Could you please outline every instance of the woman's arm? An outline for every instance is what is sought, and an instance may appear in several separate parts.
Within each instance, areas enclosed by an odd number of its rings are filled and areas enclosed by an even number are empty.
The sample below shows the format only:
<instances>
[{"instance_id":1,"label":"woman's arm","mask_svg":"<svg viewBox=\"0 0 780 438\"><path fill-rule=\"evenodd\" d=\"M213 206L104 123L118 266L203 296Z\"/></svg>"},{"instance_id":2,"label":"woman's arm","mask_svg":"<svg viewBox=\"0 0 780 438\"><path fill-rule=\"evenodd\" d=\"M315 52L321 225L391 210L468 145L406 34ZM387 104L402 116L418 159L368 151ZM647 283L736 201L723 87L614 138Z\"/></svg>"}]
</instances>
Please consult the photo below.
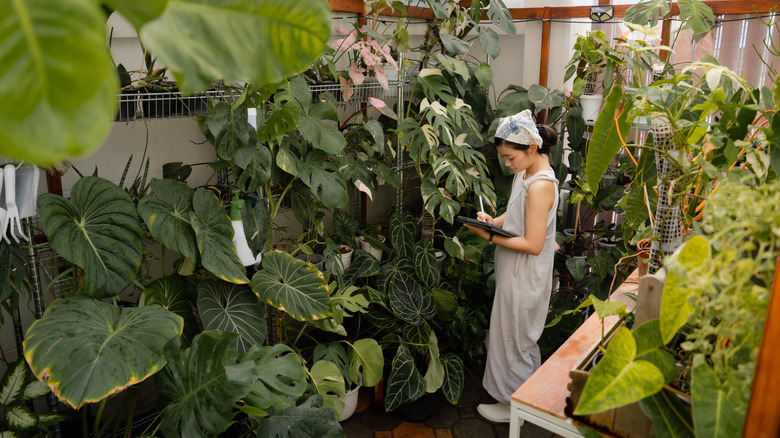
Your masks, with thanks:
<instances>
[{"instance_id":1,"label":"woman's arm","mask_svg":"<svg viewBox=\"0 0 780 438\"><path fill-rule=\"evenodd\" d=\"M493 218L489 215L483 212L477 212L477 219L489 223L491 223L500 228L503 228L503 225L506 213L501 214L499 217Z\"/></svg>"},{"instance_id":2,"label":"woman's arm","mask_svg":"<svg viewBox=\"0 0 780 438\"><path fill-rule=\"evenodd\" d=\"M526 201L525 233L523 237L506 237L498 235L493 236L492 243L511 249L537 256L543 250L546 233L547 216L554 202L555 196L555 184L551 181L539 180L534 182L529 186ZM471 232L489 241L490 233L484 229L464 224ZM505 214L493 220L494 225L502 227ZM497 223L500 218L501 224Z\"/></svg>"}]
</instances>

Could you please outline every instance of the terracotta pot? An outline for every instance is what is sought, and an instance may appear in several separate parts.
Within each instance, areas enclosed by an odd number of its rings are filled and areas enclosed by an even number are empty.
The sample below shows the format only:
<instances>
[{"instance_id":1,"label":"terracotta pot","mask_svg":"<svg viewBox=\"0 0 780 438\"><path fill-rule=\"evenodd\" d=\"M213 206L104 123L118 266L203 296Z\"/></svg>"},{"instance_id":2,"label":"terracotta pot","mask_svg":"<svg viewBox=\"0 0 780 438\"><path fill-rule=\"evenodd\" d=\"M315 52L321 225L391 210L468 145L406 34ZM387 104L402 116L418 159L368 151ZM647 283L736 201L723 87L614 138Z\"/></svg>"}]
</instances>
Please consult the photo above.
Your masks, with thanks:
<instances>
[{"instance_id":1,"label":"terracotta pot","mask_svg":"<svg viewBox=\"0 0 780 438\"><path fill-rule=\"evenodd\" d=\"M637 255L638 275L641 279L641 277L647 274L650 253L651 243L649 238L640 240L637 244Z\"/></svg>"}]
</instances>

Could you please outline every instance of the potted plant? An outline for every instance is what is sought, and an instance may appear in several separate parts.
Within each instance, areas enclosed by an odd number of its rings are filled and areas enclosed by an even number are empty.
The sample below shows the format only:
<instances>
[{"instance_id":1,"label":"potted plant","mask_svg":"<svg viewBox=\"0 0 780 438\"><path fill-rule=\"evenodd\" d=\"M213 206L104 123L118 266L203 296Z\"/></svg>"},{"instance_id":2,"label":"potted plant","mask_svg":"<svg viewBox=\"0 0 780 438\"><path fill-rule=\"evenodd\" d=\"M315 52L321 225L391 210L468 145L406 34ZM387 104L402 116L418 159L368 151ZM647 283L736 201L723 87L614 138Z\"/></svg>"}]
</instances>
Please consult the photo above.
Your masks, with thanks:
<instances>
[{"instance_id":1,"label":"potted plant","mask_svg":"<svg viewBox=\"0 0 780 438\"><path fill-rule=\"evenodd\" d=\"M583 118L589 122L595 121L603 102L603 97L614 84L615 72L621 58L616 55L614 50L606 39L606 34L602 31L592 31L584 35L578 35L573 47L574 52L568 64L564 78L565 82L574 77L575 79L572 93L575 98L579 99L583 108Z\"/></svg>"}]
</instances>

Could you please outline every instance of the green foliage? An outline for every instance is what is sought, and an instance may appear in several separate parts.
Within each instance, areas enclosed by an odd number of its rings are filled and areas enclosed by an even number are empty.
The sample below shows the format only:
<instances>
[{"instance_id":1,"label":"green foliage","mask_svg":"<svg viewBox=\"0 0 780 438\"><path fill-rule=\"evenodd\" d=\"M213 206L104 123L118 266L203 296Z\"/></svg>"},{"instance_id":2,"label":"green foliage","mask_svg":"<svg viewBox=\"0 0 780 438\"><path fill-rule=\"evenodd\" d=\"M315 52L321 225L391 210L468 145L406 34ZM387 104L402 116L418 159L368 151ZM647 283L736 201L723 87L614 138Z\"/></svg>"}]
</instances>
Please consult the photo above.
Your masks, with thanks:
<instances>
[{"instance_id":1,"label":"green foliage","mask_svg":"<svg viewBox=\"0 0 780 438\"><path fill-rule=\"evenodd\" d=\"M139 297L138 303L139 307L157 305L181 317L183 321L182 340L182 345L188 345L196 335L201 331L192 309L187 288L186 278L178 275L174 275L166 276L149 283Z\"/></svg>"},{"instance_id":2,"label":"green foliage","mask_svg":"<svg viewBox=\"0 0 780 438\"><path fill-rule=\"evenodd\" d=\"M291 438L309 435L327 438L340 438L346 435L332 413L332 409L324 406L322 396L315 395L299 405L293 405L262 422L256 431L256 437L261 438L272 436L282 438Z\"/></svg>"},{"instance_id":3,"label":"green foliage","mask_svg":"<svg viewBox=\"0 0 780 438\"><path fill-rule=\"evenodd\" d=\"M243 354L249 350L252 345L262 345L266 337L266 323L263 304L258 301L257 297L247 285L238 285L217 280L203 280L198 285L197 307L205 330L217 330L223 332L233 332L239 335L231 347Z\"/></svg>"},{"instance_id":4,"label":"green foliage","mask_svg":"<svg viewBox=\"0 0 780 438\"><path fill-rule=\"evenodd\" d=\"M167 248L180 254L196 262L200 259L195 233L190 223L190 214L193 210L192 200L195 191L183 183L170 180L156 180L151 181L152 194L145 197L138 202L138 213L143 219L153 237Z\"/></svg>"}]
</instances>

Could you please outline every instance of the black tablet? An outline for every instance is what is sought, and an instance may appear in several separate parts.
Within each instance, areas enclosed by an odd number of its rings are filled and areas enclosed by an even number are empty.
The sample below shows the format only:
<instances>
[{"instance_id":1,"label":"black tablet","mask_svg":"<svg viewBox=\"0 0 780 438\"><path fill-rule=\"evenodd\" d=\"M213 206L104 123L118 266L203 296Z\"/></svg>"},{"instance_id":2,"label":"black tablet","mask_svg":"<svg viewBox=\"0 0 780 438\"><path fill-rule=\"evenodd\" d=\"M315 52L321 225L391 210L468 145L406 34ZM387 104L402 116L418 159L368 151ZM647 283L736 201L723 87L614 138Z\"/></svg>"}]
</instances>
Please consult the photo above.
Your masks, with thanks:
<instances>
[{"instance_id":1,"label":"black tablet","mask_svg":"<svg viewBox=\"0 0 780 438\"><path fill-rule=\"evenodd\" d=\"M463 216L457 216L455 219L463 223L476 226L484 229L494 234L503 236L508 237L516 237L519 235L515 233L496 226L490 223L479 221L479 220Z\"/></svg>"}]
</instances>

